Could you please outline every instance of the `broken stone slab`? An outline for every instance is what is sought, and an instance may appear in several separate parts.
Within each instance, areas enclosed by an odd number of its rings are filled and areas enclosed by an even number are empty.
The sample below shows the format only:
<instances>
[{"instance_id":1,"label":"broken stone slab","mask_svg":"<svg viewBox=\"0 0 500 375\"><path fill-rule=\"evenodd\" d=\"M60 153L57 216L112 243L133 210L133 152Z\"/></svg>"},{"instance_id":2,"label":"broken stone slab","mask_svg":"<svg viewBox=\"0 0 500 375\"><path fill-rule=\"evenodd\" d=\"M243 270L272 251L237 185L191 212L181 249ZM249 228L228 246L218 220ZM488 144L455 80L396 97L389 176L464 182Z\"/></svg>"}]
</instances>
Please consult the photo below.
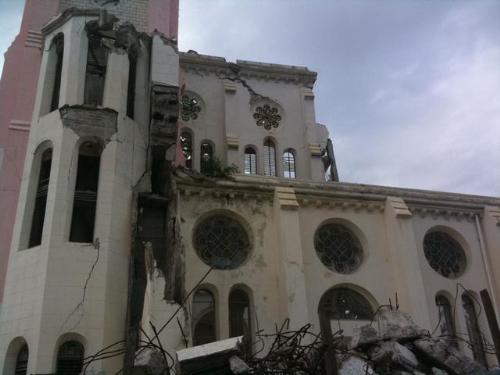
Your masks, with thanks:
<instances>
[{"instance_id":1,"label":"broken stone slab","mask_svg":"<svg viewBox=\"0 0 500 375\"><path fill-rule=\"evenodd\" d=\"M449 373L456 375L468 375L477 374L485 370L482 365L460 352L454 347L449 344L445 339L429 338L422 338L414 341L416 350L420 353L436 363L436 365L444 369Z\"/></svg>"},{"instance_id":2,"label":"broken stone slab","mask_svg":"<svg viewBox=\"0 0 500 375\"><path fill-rule=\"evenodd\" d=\"M342 363L340 368L337 375L377 375L368 363L364 360L358 357L354 356L350 356L349 358Z\"/></svg>"},{"instance_id":3,"label":"broken stone slab","mask_svg":"<svg viewBox=\"0 0 500 375\"><path fill-rule=\"evenodd\" d=\"M370 352L370 359L376 363L382 363L389 364L392 366L397 366L408 371L412 372L420 365L416 357L409 349L395 341L385 341L374 347Z\"/></svg>"},{"instance_id":4,"label":"broken stone slab","mask_svg":"<svg viewBox=\"0 0 500 375\"><path fill-rule=\"evenodd\" d=\"M428 334L428 331L421 328L415 324L409 314L407 314L398 310L392 310L389 308L381 308L377 316L378 330L378 335L385 339L395 339L399 341L410 340L424 336Z\"/></svg>"},{"instance_id":5,"label":"broken stone slab","mask_svg":"<svg viewBox=\"0 0 500 375\"><path fill-rule=\"evenodd\" d=\"M166 363L165 358L161 352L155 349L149 348L145 348L147 349L137 351L135 362L135 368L137 369L137 373L140 374L142 370L144 374L155 375L163 375L168 367L168 363Z\"/></svg>"},{"instance_id":6,"label":"broken stone slab","mask_svg":"<svg viewBox=\"0 0 500 375\"><path fill-rule=\"evenodd\" d=\"M233 374L248 374L251 370L249 366L242 359L237 356L233 356L229 358L229 360L230 368Z\"/></svg>"},{"instance_id":7,"label":"broken stone slab","mask_svg":"<svg viewBox=\"0 0 500 375\"><path fill-rule=\"evenodd\" d=\"M351 344L351 348L356 348L368 345L373 344L381 340L381 337L379 336L376 328L370 325L366 325L354 328Z\"/></svg>"}]
</instances>

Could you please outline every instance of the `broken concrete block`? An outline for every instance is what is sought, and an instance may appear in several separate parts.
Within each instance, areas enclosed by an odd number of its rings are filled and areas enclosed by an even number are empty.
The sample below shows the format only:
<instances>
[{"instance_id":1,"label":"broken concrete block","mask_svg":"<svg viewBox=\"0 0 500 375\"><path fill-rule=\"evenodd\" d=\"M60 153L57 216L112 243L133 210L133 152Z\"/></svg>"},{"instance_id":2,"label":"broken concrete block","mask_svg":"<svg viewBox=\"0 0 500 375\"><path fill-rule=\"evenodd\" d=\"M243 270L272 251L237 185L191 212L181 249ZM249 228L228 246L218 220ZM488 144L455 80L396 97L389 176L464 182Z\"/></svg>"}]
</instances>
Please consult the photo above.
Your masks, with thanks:
<instances>
[{"instance_id":1,"label":"broken concrete block","mask_svg":"<svg viewBox=\"0 0 500 375\"><path fill-rule=\"evenodd\" d=\"M415 370L418 367L419 363L415 355L407 348L395 341L388 341L382 342L378 345L374 347L370 354L370 359L377 363L391 363L392 366L398 366L406 370L411 371Z\"/></svg>"},{"instance_id":2,"label":"broken concrete block","mask_svg":"<svg viewBox=\"0 0 500 375\"><path fill-rule=\"evenodd\" d=\"M242 359L237 356L233 356L229 358L229 360L230 368L233 374L248 374L250 370L250 368Z\"/></svg>"},{"instance_id":3,"label":"broken concrete block","mask_svg":"<svg viewBox=\"0 0 500 375\"><path fill-rule=\"evenodd\" d=\"M437 339L428 337L416 340L414 343L417 350L423 355L427 356L430 360L435 361L437 365L445 369L452 374L467 375L476 374L484 370L483 366L459 351L448 343L445 339Z\"/></svg>"},{"instance_id":4,"label":"broken concrete block","mask_svg":"<svg viewBox=\"0 0 500 375\"><path fill-rule=\"evenodd\" d=\"M338 375L376 375L376 374L367 362L358 357L352 356L347 359L347 360L343 362L339 370Z\"/></svg>"},{"instance_id":5,"label":"broken concrete block","mask_svg":"<svg viewBox=\"0 0 500 375\"><path fill-rule=\"evenodd\" d=\"M138 370L141 369L147 374L154 375L163 375L167 369L168 365L165 360L165 358L161 352L157 350L150 348L145 348L147 349L137 351L135 362L135 366Z\"/></svg>"},{"instance_id":6,"label":"broken concrete block","mask_svg":"<svg viewBox=\"0 0 500 375\"><path fill-rule=\"evenodd\" d=\"M351 343L351 348L355 348L366 345L373 344L381 339L378 334L377 329L370 325L365 325L360 327L355 327L354 330Z\"/></svg>"},{"instance_id":7,"label":"broken concrete block","mask_svg":"<svg viewBox=\"0 0 500 375\"><path fill-rule=\"evenodd\" d=\"M377 316L379 335L384 338L397 339L395 340L402 341L417 338L429 333L415 324L409 315L400 311L387 308L383 308L379 312Z\"/></svg>"}]
</instances>

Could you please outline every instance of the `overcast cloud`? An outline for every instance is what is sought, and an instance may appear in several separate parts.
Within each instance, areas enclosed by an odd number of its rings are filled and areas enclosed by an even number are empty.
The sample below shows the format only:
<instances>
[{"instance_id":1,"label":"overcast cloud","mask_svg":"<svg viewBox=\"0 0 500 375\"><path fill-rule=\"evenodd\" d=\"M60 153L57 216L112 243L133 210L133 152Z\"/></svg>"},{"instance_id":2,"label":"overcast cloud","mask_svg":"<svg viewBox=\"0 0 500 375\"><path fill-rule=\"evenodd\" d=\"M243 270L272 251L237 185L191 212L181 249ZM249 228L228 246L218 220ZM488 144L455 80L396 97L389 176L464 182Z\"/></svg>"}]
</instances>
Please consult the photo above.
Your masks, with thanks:
<instances>
[{"instance_id":1,"label":"overcast cloud","mask_svg":"<svg viewBox=\"0 0 500 375\"><path fill-rule=\"evenodd\" d=\"M287 0L181 0L179 48L185 51L192 49L204 54L223 56L229 60L244 59L306 66L320 74L315 88L317 121L328 126L334 142L340 178L344 181L500 196L500 1L420 0L371 0L359 1ZM17 18L4 7L0 16L0 49L5 50L13 36L6 43L6 22L10 24ZM12 8L19 8L17 0L0 0L2 4L12 3Z\"/></svg>"}]
</instances>

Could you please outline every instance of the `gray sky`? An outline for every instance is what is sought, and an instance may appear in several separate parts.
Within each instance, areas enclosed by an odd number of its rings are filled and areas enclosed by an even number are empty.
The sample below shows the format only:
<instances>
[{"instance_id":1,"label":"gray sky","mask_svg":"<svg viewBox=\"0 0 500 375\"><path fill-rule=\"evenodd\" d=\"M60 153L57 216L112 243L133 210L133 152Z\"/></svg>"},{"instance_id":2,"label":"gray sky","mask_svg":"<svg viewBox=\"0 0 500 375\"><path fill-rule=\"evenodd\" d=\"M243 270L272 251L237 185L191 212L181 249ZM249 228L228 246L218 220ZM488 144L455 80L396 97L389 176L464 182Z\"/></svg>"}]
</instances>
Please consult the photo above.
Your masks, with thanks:
<instances>
[{"instance_id":1,"label":"gray sky","mask_svg":"<svg viewBox=\"0 0 500 375\"><path fill-rule=\"evenodd\" d=\"M333 138L340 178L344 181L500 196L500 1L422 0L349 0L343 1L305 0L181 0L179 49L222 56L230 60L242 59L308 66L320 74L315 88L317 121L327 125ZM18 29L22 0L0 0L0 50L6 50Z\"/></svg>"}]
</instances>

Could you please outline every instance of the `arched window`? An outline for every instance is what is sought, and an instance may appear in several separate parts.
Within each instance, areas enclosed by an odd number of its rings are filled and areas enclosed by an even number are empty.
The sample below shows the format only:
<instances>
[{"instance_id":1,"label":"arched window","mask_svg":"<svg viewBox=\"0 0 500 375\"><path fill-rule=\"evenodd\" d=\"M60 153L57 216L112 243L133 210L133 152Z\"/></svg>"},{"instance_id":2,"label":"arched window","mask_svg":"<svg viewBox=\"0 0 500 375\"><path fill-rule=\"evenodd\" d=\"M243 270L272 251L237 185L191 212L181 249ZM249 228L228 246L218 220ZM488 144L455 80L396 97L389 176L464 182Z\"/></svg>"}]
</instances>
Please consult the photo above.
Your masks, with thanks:
<instances>
[{"instance_id":1,"label":"arched window","mask_svg":"<svg viewBox=\"0 0 500 375\"><path fill-rule=\"evenodd\" d=\"M455 332L451 305L449 301L445 296L441 295L436 295L435 302L438 309L439 327L440 327L441 335L447 337L452 344L456 347L456 340L454 340Z\"/></svg>"},{"instance_id":2,"label":"arched window","mask_svg":"<svg viewBox=\"0 0 500 375\"><path fill-rule=\"evenodd\" d=\"M61 82L61 77L63 60L64 48L64 34L59 34L52 40L52 46L55 50L56 59L55 64L55 72L53 84L52 95L50 110L51 112L59 107L60 88Z\"/></svg>"},{"instance_id":3,"label":"arched window","mask_svg":"<svg viewBox=\"0 0 500 375\"><path fill-rule=\"evenodd\" d=\"M213 166L213 160L214 154L213 147L211 143L207 141L205 141L201 143L200 152L200 172L202 173L206 173L210 171L210 170Z\"/></svg>"},{"instance_id":4,"label":"arched window","mask_svg":"<svg viewBox=\"0 0 500 375\"><path fill-rule=\"evenodd\" d=\"M374 313L373 309L369 301L360 293L348 287L336 287L325 292L320 301L319 311L325 314L331 320L371 320Z\"/></svg>"},{"instance_id":5,"label":"arched window","mask_svg":"<svg viewBox=\"0 0 500 375\"><path fill-rule=\"evenodd\" d=\"M481 333L474 304L474 300L468 295L468 292L464 292L462 295L462 302L464 310L465 317L469 340L473 354L474 359L485 366L487 366L487 363L484 351Z\"/></svg>"},{"instance_id":6,"label":"arched window","mask_svg":"<svg viewBox=\"0 0 500 375\"><path fill-rule=\"evenodd\" d=\"M269 176L276 176L276 154L274 142L270 139L269 138L265 140L264 145L264 175Z\"/></svg>"},{"instance_id":7,"label":"arched window","mask_svg":"<svg viewBox=\"0 0 500 375\"><path fill-rule=\"evenodd\" d=\"M295 158L294 153L290 148L283 153L283 169L284 177L287 178L295 179L296 177Z\"/></svg>"},{"instance_id":8,"label":"arched window","mask_svg":"<svg viewBox=\"0 0 500 375\"><path fill-rule=\"evenodd\" d=\"M67 375L79 375L83 368L84 350L83 346L80 342L76 341L67 341L60 346L58 351L57 360L56 374Z\"/></svg>"},{"instance_id":9,"label":"arched window","mask_svg":"<svg viewBox=\"0 0 500 375\"><path fill-rule=\"evenodd\" d=\"M43 229L46 207L48 189L50 177L52 158L52 148L46 150L42 153L38 183L36 193L35 203L29 241L29 247L37 246L41 244Z\"/></svg>"},{"instance_id":10,"label":"arched window","mask_svg":"<svg viewBox=\"0 0 500 375\"><path fill-rule=\"evenodd\" d=\"M15 369L14 375L26 375L27 373L27 369L29 356L29 352L27 344L24 344L19 351L17 355Z\"/></svg>"},{"instance_id":11,"label":"arched window","mask_svg":"<svg viewBox=\"0 0 500 375\"><path fill-rule=\"evenodd\" d=\"M193 155L192 142L193 144L191 133L188 131L184 131L181 133L180 140L182 152L185 160L185 167L189 169L192 169L193 161Z\"/></svg>"},{"instance_id":12,"label":"arched window","mask_svg":"<svg viewBox=\"0 0 500 375\"><path fill-rule=\"evenodd\" d=\"M233 289L229 296L229 321L230 337L235 337L244 335L248 336L251 332L251 322L250 301L246 292L240 289Z\"/></svg>"},{"instance_id":13,"label":"arched window","mask_svg":"<svg viewBox=\"0 0 500 375\"><path fill-rule=\"evenodd\" d=\"M70 242L80 242L89 243L93 242L94 236L94 231L98 184L100 163L101 149L100 145L90 142L84 142L80 147L79 151L77 171L76 184L74 198L70 237Z\"/></svg>"},{"instance_id":14,"label":"arched window","mask_svg":"<svg viewBox=\"0 0 500 375\"><path fill-rule=\"evenodd\" d=\"M201 289L196 291L193 297L192 318L193 346L200 345L216 341L216 325L215 321L216 317L215 312L215 300L213 294L209 291L205 289Z\"/></svg>"},{"instance_id":15,"label":"arched window","mask_svg":"<svg viewBox=\"0 0 500 375\"><path fill-rule=\"evenodd\" d=\"M247 147L245 148L244 161L244 173L247 174L255 174L257 173L256 160L256 150L251 147Z\"/></svg>"},{"instance_id":16,"label":"arched window","mask_svg":"<svg viewBox=\"0 0 500 375\"><path fill-rule=\"evenodd\" d=\"M94 34L90 34L88 40L88 48L84 95L84 103L91 105L102 105L103 99L106 70L107 68L108 50L103 44L100 36Z\"/></svg>"}]
</instances>

